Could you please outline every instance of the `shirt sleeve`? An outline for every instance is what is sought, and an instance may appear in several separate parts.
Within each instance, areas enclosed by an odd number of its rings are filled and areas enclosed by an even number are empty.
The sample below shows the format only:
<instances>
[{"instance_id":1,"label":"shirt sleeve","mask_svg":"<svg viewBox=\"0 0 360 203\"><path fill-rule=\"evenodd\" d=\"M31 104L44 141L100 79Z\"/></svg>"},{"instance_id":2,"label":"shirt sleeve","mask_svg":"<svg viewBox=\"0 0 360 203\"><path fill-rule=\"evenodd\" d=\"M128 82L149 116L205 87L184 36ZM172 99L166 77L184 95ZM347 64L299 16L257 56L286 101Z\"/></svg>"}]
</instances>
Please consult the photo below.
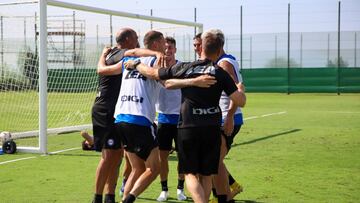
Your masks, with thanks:
<instances>
[{"instance_id":1,"label":"shirt sleeve","mask_svg":"<svg viewBox=\"0 0 360 203\"><path fill-rule=\"evenodd\" d=\"M164 80L174 78L185 78L185 73L189 66L187 66L187 63L178 63L174 65L174 66L166 68L162 68L158 69L159 78L162 80Z\"/></svg>"},{"instance_id":2,"label":"shirt sleeve","mask_svg":"<svg viewBox=\"0 0 360 203\"><path fill-rule=\"evenodd\" d=\"M237 88L235 83L229 74L221 68L219 68L219 74L223 83L223 89L225 93L229 96L236 91L237 91Z\"/></svg>"},{"instance_id":3,"label":"shirt sleeve","mask_svg":"<svg viewBox=\"0 0 360 203\"><path fill-rule=\"evenodd\" d=\"M107 64L105 65L112 65L117 63L123 59L124 57L125 51L128 49L115 49L115 48L107 55L105 63Z\"/></svg>"}]
</instances>

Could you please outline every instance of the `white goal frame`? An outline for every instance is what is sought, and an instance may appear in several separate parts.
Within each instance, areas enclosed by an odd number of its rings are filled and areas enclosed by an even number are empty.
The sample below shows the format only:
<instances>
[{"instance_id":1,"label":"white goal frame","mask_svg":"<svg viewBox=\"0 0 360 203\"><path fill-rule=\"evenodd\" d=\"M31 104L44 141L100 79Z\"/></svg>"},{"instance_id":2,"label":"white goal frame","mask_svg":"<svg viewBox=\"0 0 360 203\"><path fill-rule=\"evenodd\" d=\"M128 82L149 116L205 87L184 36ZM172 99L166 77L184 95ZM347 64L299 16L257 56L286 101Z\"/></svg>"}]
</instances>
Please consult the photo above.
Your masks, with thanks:
<instances>
[{"instance_id":1,"label":"white goal frame","mask_svg":"<svg viewBox=\"0 0 360 203\"><path fill-rule=\"evenodd\" d=\"M35 131L25 132L25 136L30 136L39 135L39 147L18 147L18 150L22 152L37 153L48 154L47 143L47 134L50 133L59 132L58 129L48 129L47 126L47 81L47 72L48 68L47 61L47 6L51 6L64 8L78 10L82 11L115 16L131 18L135 19L152 21L157 22L174 24L178 25L194 27L198 32L198 33L203 31L203 24L194 22L184 21L137 14L119 11L104 9L76 4L63 2L55 0L38 0L40 16L39 43L39 111L39 131ZM91 126L91 124L83 126L65 127L65 131L70 131L82 129L87 128ZM14 133L14 137L16 137L18 133Z\"/></svg>"}]
</instances>

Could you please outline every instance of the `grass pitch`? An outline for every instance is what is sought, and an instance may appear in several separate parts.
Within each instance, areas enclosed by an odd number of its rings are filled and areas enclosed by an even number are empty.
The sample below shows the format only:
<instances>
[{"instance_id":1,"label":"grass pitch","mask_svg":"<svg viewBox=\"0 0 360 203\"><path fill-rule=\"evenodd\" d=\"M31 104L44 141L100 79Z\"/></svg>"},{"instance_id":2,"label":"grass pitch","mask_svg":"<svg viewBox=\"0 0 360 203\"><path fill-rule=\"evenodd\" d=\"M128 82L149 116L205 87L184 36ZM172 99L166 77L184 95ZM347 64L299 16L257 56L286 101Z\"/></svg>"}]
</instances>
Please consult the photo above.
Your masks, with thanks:
<instances>
[{"instance_id":1,"label":"grass pitch","mask_svg":"<svg viewBox=\"0 0 360 203\"><path fill-rule=\"evenodd\" d=\"M360 94L345 94L338 96L334 94L295 94L291 95L277 94L248 94L247 106L243 110L245 119L245 124L236 138L232 148L225 161L229 170L237 180L243 184L245 191L236 197L236 202L357 202L360 198L360 137ZM100 157L98 153L92 152L85 152L78 149L45 156L30 154L0 155L0 202L92 202L95 170ZM67 149L79 148L81 140L79 133L73 133L55 136L49 136L49 152ZM169 190L171 198L168 202L176 202L176 156L171 154L170 159ZM155 202L160 190L159 178L137 199L137 202ZM27 159L13 162L7 162L23 158ZM121 199L117 196L117 202Z\"/></svg>"}]
</instances>

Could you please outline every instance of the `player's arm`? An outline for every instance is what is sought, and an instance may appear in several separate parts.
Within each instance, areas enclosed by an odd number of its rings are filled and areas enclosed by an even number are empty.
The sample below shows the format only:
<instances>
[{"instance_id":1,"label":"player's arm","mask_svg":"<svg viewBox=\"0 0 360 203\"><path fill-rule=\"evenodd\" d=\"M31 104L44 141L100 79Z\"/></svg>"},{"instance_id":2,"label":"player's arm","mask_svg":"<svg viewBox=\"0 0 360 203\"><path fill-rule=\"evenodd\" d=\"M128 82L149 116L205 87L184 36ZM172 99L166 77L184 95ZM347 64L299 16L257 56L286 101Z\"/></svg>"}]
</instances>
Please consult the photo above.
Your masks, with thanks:
<instances>
[{"instance_id":1,"label":"player's arm","mask_svg":"<svg viewBox=\"0 0 360 203\"><path fill-rule=\"evenodd\" d=\"M124 63L125 68L131 70L135 69L137 70L143 75L148 78L156 80L160 80L158 70L160 69L152 68L140 62L142 61L139 60L129 60Z\"/></svg>"},{"instance_id":2,"label":"player's arm","mask_svg":"<svg viewBox=\"0 0 360 203\"><path fill-rule=\"evenodd\" d=\"M223 70L224 70L228 73L235 83L236 84L240 83L239 82L236 76L235 70L232 64L227 61L223 61L218 64ZM230 101L230 104L227 116L227 118L233 118L234 115L237 109L237 106L232 103L232 101Z\"/></svg>"},{"instance_id":3,"label":"player's arm","mask_svg":"<svg viewBox=\"0 0 360 203\"><path fill-rule=\"evenodd\" d=\"M135 56L140 57L145 56L143 57L150 56L155 56L160 63L162 63L165 59L165 55L162 53L161 52L155 51L148 49L138 48L134 48L136 49L132 49L125 51L124 56Z\"/></svg>"},{"instance_id":4,"label":"player's arm","mask_svg":"<svg viewBox=\"0 0 360 203\"><path fill-rule=\"evenodd\" d=\"M246 98L245 93L242 88L242 86L240 83L236 84L234 82L231 78L231 76L225 71L219 71L219 78L220 76L222 83L223 81L223 87L225 92L229 97L233 103L236 107L244 107L246 103Z\"/></svg>"},{"instance_id":5,"label":"player's arm","mask_svg":"<svg viewBox=\"0 0 360 203\"><path fill-rule=\"evenodd\" d=\"M130 60L124 64L127 69L132 69L136 68L141 74L148 78L159 80L164 79L163 84L166 89L175 89L192 86L203 87L208 87L216 83L216 81L215 77L207 75L203 75L195 78L177 79L176 79L174 75L170 74L172 72L170 68L160 68L162 69L166 69L169 74L168 74L166 78L160 78L159 73L160 69L151 68L148 66L142 63Z\"/></svg>"},{"instance_id":6,"label":"player's arm","mask_svg":"<svg viewBox=\"0 0 360 203\"><path fill-rule=\"evenodd\" d=\"M170 79L163 81L163 84L166 89L176 89L193 86L204 88L207 88L216 83L216 81L215 77L208 75L202 75L195 78L177 79Z\"/></svg>"},{"instance_id":7,"label":"player's arm","mask_svg":"<svg viewBox=\"0 0 360 203\"><path fill-rule=\"evenodd\" d=\"M113 65L106 65L105 60L106 62L106 57L110 51L112 49L108 47L105 47L99 59L97 70L97 73L101 75L117 75L121 73L122 71L122 61L119 62Z\"/></svg>"},{"instance_id":8,"label":"player's arm","mask_svg":"<svg viewBox=\"0 0 360 203\"><path fill-rule=\"evenodd\" d=\"M238 89L229 96L230 100L231 99L235 106L242 107L244 107L246 103L246 98L245 93L241 90L241 86L242 85L238 84L236 85Z\"/></svg>"}]
</instances>

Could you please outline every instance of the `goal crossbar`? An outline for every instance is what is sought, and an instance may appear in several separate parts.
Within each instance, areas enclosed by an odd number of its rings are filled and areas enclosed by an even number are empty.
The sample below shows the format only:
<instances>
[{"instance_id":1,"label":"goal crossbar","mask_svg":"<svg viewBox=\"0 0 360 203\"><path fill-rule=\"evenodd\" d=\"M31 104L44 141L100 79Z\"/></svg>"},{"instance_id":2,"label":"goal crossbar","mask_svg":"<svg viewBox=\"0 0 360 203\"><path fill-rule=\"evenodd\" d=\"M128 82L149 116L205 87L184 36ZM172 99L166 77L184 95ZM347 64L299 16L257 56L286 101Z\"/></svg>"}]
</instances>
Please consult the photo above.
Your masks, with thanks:
<instances>
[{"instance_id":1,"label":"goal crossbar","mask_svg":"<svg viewBox=\"0 0 360 203\"><path fill-rule=\"evenodd\" d=\"M119 11L112 10L99 8L70 3L53 0L47 0L47 4L53 6L79 10L102 14L117 16L125 17L142 20L146 20L165 23L181 25L186 26L190 26L199 28L199 32L202 32L203 26L203 24L194 22L177 20L173 19L164 18L137 14L127 12Z\"/></svg>"},{"instance_id":2,"label":"goal crossbar","mask_svg":"<svg viewBox=\"0 0 360 203\"><path fill-rule=\"evenodd\" d=\"M203 24L201 23L185 21L151 16L137 14L120 11L111 10L76 4L63 2L55 0L39 0L40 21L39 36L39 103L39 131L30 132L33 134L39 132L39 148L23 148L18 151L32 152L43 153L48 153L47 146L47 133L52 132L47 129L47 72L48 68L47 61L48 61L47 54L47 6L51 6L64 8L106 15L113 16L125 17L134 19L151 21L192 27L197 28L198 32L203 32Z\"/></svg>"}]
</instances>

